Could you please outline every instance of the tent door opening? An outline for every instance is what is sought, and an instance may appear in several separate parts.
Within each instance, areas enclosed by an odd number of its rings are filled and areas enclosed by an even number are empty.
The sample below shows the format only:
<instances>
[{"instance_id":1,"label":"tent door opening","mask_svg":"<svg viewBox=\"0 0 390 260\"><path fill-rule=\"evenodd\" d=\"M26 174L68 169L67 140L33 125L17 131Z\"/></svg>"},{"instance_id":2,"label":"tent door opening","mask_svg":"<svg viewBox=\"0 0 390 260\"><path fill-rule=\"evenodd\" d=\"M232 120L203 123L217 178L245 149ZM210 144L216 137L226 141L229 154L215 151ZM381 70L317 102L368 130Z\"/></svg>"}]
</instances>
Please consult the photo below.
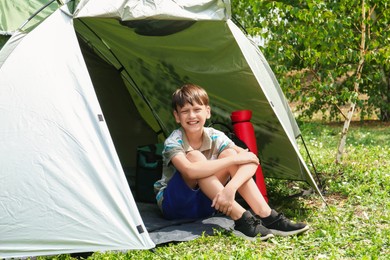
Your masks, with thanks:
<instances>
[{"instance_id":1,"label":"tent door opening","mask_svg":"<svg viewBox=\"0 0 390 260\"><path fill-rule=\"evenodd\" d=\"M104 119L107 124L114 144L131 190L135 191L136 162L137 156L137 147L157 142L157 135L142 118L138 112L136 107L124 83L120 73L111 65L106 62L95 53L91 49L83 40L79 39L81 49L102 110L104 114Z\"/></svg>"}]
</instances>

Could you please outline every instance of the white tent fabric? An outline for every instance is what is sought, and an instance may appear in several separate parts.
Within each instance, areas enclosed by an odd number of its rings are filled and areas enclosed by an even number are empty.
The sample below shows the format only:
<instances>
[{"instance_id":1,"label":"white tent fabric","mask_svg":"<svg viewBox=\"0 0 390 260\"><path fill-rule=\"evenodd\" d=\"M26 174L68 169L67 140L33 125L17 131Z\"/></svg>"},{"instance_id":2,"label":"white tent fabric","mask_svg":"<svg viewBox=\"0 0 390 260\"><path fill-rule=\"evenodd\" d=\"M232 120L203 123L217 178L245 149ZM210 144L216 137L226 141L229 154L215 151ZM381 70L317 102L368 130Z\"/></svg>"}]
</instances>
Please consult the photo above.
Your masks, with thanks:
<instances>
[{"instance_id":1,"label":"white tent fabric","mask_svg":"<svg viewBox=\"0 0 390 260\"><path fill-rule=\"evenodd\" d=\"M0 122L0 181L0 258L17 257L91 251L118 250L148 248L154 247L143 224L132 196L111 139L80 51L72 24L72 17L58 10L35 30L23 38L2 66L0 72ZM26 46L35 47L32 52ZM20 77L14 78L15 73Z\"/></svg>"},{"instance_id":2,"label":"white tent fabric","mask_svg":"<svg viewBox=\"0 0 390 260\"><path fill-rule=\"evenodd\" d=\"M111 0L108 6L105 0L80 0L80 1L75 11L75 17L117 17L124 21L151 18L159 20L170 19L175 19L179 20L183 19L200 20L225 20L230 17L230 1L200 0L196 1L190 0L166 0L162 1L148 0L141 1L123 0Z\"/></svg>"}]
</instances>

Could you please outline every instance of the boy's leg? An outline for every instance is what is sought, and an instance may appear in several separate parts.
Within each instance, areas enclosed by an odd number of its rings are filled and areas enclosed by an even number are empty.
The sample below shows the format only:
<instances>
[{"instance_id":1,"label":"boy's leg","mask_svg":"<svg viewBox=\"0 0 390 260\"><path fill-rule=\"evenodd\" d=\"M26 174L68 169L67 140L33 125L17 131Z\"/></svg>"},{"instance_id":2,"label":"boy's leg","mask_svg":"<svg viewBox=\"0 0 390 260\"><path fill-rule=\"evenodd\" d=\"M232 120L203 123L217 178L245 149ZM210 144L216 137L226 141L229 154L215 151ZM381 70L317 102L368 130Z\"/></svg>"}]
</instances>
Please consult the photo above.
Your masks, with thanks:
<instances>
[{"instance_id":1,"label":"boy's leg","mask_svg":"<svg viewBox=\"0 0 390 260\"><path fill-rule=\"evenodd\" d=\"M228 181L229 177L229 171L222 171L224 172L219 172L214 175L204 178L197 180L197 183L204 194L211 200L216 196L218 192L224 189L224 185ZM246 210L234 200L232 207L231 213L229 215L234 221L240 218ZM193 162L204 160L207 160L201 152L197 151L193 151L187 154L187 159Z\"/></svg>"},{"instance_id":2,"label":"boy's leg","mask_svg":"<svg viewBox=\"0 0 390 260\"><path fill-rule=\"evenodd\" d=\"M274 237L270 230L261 225L261 221L257 220L255 216L253 216L251 212L246 210L239 204L235 201L233 201L232 209L228 215L234 220L235 224L234 231L236 235L243 236L248 239L254 239L258 236L260 240L265 240ZM212 200L220 191L224 189L224 185L226 184L230 177L229 171L225 170L217 173L209 177L200 179L198 181L199 186L206 196ZM207 160L203 155L203 154L197 151L194 151L186 155L188 159L193 162L203 160Z\"/></svg>"},{"instance_id":3,"label":"boy's leg","mask_svg":"<svg viewBox=\"0 0 390 260\"><path fill-rule=\"evenodd\" d=\"M215 211L215 209L211 207L212 201L206 197L202 191L199 188L195 189L190 188L185 182L179 172L175 172L173 176L170 180L168 186L164 189L163 194L162 209L164 217L168 219L197 219L211 216Z\"/></svg>"},{"instance_id":4,"label":"boy's leg","mask_svg":"<svg viewBox=\"0 0 390 260\"><path fill-rule=\"evenodd\" d=\"M252 178L251 178L238 189L238 191L240 194L248 204L255 213L257 218L259 219L266 228L270 229L273 234L278 235L285 236L297 234L301 233L309 229L309 226L303 223L294 223L285 217L282 213L278 213L270 208L268 204L265 200L257 186ZM240 174L239 172L243 170L248 170L240 166L233 166L228 170L233 178L235 174ZM220 157L232 155L230 154L237 152L227 148L226 153L221 153ZM256 172L256 166L253 171Z\"/></svg>"},{"instance_id":5,"label":"boy's leg","mask_svg":"<svg viewBox=\"0 0 390 260\"><path fill-rule=\"evenodd\" d=\"M252 177L250 179L241 186L238 190L240 194L248 204L253 211L258 215L262 217L268 217L271 213L271 209L267 203L262 195ZM240 172L241 171L253 171L253 175L255 174L257 167L253 165L240 165L238 166L236 165L229 168L229 173L231 177ZM220 154L219 158L230 156L237 153L234 149L226 149Z\"/></svg>"}]
</instances>

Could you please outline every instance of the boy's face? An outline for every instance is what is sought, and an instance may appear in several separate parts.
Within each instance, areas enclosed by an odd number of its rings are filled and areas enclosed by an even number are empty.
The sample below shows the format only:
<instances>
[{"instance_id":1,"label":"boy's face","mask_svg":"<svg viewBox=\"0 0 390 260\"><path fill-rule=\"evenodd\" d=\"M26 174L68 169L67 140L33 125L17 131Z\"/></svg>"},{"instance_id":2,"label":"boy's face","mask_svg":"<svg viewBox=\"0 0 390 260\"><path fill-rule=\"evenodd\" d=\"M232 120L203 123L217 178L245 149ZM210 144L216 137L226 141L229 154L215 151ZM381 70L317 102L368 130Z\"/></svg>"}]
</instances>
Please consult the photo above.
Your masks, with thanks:
<instances>
[{"instance_id":1,"label":"boy's face","mask_svg":"<svg viewBox=\"0 0 390 260\"><path fill-rule=\"evenodd\" d=\"M192 104L187 103L182 107L178 106L174 113L175 118L177 123L180 123L184 130L189 133L193 133L199 131L203 131L203 127L207 119L209 119L211 115L210 111L210 107L205 105L200 105L196 103Z\"/></svg>"}]
</instances>

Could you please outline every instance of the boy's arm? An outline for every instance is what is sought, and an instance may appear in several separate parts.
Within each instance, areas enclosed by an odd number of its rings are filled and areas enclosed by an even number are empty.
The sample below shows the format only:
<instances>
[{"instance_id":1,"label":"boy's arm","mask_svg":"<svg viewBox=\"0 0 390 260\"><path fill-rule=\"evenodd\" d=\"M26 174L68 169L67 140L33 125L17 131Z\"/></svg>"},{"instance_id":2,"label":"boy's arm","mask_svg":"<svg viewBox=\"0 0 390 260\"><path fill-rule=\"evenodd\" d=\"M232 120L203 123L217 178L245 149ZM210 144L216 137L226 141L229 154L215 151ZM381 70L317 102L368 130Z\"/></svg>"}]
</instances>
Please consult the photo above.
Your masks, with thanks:
<instances>
[{"instance_id":1,"label":"boy's arm","mask_svg":"<svg viewBox=\"0 0 390 260\"><path fill-rule=\"evenodd\" d=\"M253 164L246 164L241 166L223 189L217 193L212 202L212 207L218 210L227 215L229 215L232 209L233 203L237 190L246 182L252 177L254 173L258 166Z\"/></svg>"},{"instance_id":2,"label":"boy's arm","mask_svg":"<svg viewBox=\"0 0 390 260\"><path fill-rule=\"evenodd\" d=\"M236 190L245 182L253 176L253 169L251 169L252 166L245 166L250 168L249 169L244 169L241 167L240 171L239 169L239 174L236 174L229 182L226 186L226 188L230 188L231 189ZM244 151L248 152L248 149L245 149L236 145L232 147L237 153L246 152ZM259 164L258 162L257 165Z\"/></svg>"},{"instance_id":3,"label":"boy's arm","mask_svg":"<svg viewBox=\"0 0 390 260\"><path fill-rule=\"evenodd\" d=\"M242 151L237 153L237 154L215 160L209 160L194 162L189 161L184 154L179 154L173 157L171 161L177 170L182 174L188 178L193 179L198 179L207 177L212 175L216 173L233 165L238 165L252 163L259 165L259 160L256 155L250 152L246 151L242 149Z\"/></svg>"},{"instance_id":4,"label":"boy's arm","mask_svg":"<svg viewBox=\"0 0 390 260\"><path fill-rule=\"evenodd\" d=\"M227 215L231 213L236 192L241 186L251 178L257 169L258 165L250 164L245 164L238 168L236 173L222 190L217 193L212 202L212 207ZM241 153L247 151L240 147L238 147L235 149L237 153ZM245 192L251 192L246 190Z\"/></svg>"},{"instance_id":5,"label":"boy's arm","mask_svg":"<svg viewBox=\"0 0 390 260\"><path fill-rule=\"evenodd\" d=\"M249 149L245 149L236 145L235 145L231 148L233 149L238 153L242 152L243 151L249 151Z\"/></svg>"}]
</instances>

